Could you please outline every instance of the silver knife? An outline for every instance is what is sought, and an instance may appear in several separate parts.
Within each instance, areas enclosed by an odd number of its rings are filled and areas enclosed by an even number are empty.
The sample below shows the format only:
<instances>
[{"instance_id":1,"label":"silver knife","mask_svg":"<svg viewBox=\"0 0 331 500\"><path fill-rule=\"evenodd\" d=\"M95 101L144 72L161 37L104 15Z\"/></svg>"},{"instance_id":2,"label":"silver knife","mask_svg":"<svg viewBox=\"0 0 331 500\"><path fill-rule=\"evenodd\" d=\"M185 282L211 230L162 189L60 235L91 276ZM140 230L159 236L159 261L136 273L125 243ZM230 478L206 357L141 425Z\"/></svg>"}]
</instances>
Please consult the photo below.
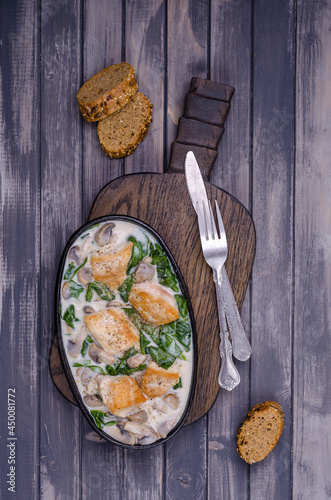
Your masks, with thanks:
<instances>
[{"instance_id":1,"label":"silver knife","mask_svg":"<svg viewBox=\"0 0 331 500\"><path fill-rule=\"evenodd\" d=\"M246 361L251 355L252 349L245 333L237 306L228 277L224 264L221 271L222 277L222 294L227 322L231 338L232 344L233 356L240 361ZM201 207L204 203L208 206L208 199L204 183L201 172L193 152L188 152L186 156L185 167L185 174L188 190L195 212L198 203Z\"/></svg>"}]
</instances>

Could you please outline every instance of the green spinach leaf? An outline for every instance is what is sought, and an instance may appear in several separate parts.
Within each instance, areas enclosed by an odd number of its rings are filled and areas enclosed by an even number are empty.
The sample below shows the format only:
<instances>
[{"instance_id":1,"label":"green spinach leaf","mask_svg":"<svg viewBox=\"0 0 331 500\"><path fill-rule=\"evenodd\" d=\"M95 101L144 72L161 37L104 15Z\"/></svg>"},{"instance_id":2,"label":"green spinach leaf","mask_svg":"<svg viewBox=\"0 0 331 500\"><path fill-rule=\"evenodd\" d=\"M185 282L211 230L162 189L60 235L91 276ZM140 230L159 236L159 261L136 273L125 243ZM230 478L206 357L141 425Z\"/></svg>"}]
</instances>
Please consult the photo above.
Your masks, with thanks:
<instances>
[{"instance_id":1,"label":"green spinach leaf","mask_svg":"<svg viewBox=\"0 0 331 500\"><path fill-rule=\"evenodd\" d=\"M103 426L114 425L117 423L113 420L109 420L111 417L99 410L90 410L90 413L94 419L97 427L102 430Z\"/></svg>"},{"instance_id":2,"label":"green spinach leaf","mask_svg":"<svg viewBox=\"0 0 331 500\"><path fill-rule=\"evenodd\" d=\"M78 299L80 294L84 291L84 287L81 285L72 280L69 280L68 282L70 289L70 295L73 297Z\"/></svg>"},{"instance_id":3,"label":"green spinach leaf","mask_svg":"<svg viewBox=\"0 0 331 500\"><path fill-rule=\"evenodd\" d=\"M128 237L128 241L130 241L133 243L132 252L129 264L127 270L127 274L130 274L131 270L134 268L147 256L148 252L148 246L149 240L145 244L138 240L133 236Z\"/></svg>"},{"instance_id":4,"label":"green spinach leaf","mask_svg":"<svg viewBox=\"0 0 331 500\"><path fill-rule=\"evenodd\" d=\"M64 280L69 280L72 276L73 273L75 269L75 267L74 263L69 263L69 265L64 276Z\"/></svg>"},{"instance_id":5,"label":"green spinach leaf","mask_svg":"<svg viewBox=\"0 0 331 500\"><path fill-rule=\"evenodd\" d=\"M180 343L184 346L186 351L189 351L191 340L191 329L189 323L186 322L181 320L177 320L176 323L176 337Z\"/></svg>"},{"instance_id":6,"label":"green spinach leaf","mask_svg":"<svg viewBox=\"0 0 331 500\"><path fill-rule=\"evenodd\" d=\"M171 268L170 263L165 252L163 250L160 245L156 243L155 245L150 244L150 255L152 259L152 264L156 265L158 277L161 284L170 288L174 291L178 292L179 290L176 277Z\"/></svg>"},{"instance_id":7,"label":"green spinach leaf","mask_svg":"<svg viewBox=\"0 0 331 500\"><path fill-rule=\"evenodd\" d=\"M65 312L62 318L68 325L70 327L73 329L75 328L74 323L75 322L80 321L76 318L75 314L75 310L74 305L70 305Z\"/></svg>"},{"instance_id":8,"label":"green spinach leaf","mask_svg":"<svg viewBox=\"0 0 331 500\"><path fill-rule=\"evenodd\" d=\"M104 283L100 282L92 281L94 282L89 283L85 297L87 302L92 302L93 290L95 290L100 297L104 300L110 301L114 300L115 296L113 293Z\"/></svg>"},{"instance_id":9,"label":"green spinach leaf","mask_svg":"<svg viewBox=\"0 0 331 500\"><path fill-rule=\"evenodd\" d=\"M180 376L178 383L177 384L173 386L174 391L175 390L179 388L180 388L184 387L182 385L182 380Z\"/></svg>"},{"instance_id":10,"label":"green spinach leaf","mask_svg":"<svg viewBox=\"0 0 331 500\"><path fill-rule=\"evenodd\" d=\"M132 287L134 278L133 274L131 275L130 275L118 289L118 290L123 301L123 302L127 303L128 302L128 298Z\"/></svg>"},{"instance_id":11,"label":"green spinach leaf","mask_svg":"<svg viewBox=\"0 0 331 500\"><path fill-rule=\"evenodd\" d=\"M148 353L152 356L153 360L160 366L165 369L168 369L173 364L176 359L176 357L165 351L160 347L155 347L151 346L146 349L148 349Z\"/></svg>"},{"instance_id":12,"label":"green spinach leaf","mask_svg":"<svg viewBox=\"0 0 331 500\"><path fill-rule=\"evenodd\" d=\"M188 306L186 300L183 295L176 294L175 296L180 314L183 319L187 319L188 315Z\"/></svg>"},{"instance_id":13,"label":"green spinach leaf","mask_svg":"<svg viewBox=\"0 0 331 500\"><path fill-rule=\"evenodd\" d=\"M88 349L90 343L91 345L93 342L92 338L88 335L84 340L81 351L81 355L84 357Z\"/></svg>"}]
</instances>

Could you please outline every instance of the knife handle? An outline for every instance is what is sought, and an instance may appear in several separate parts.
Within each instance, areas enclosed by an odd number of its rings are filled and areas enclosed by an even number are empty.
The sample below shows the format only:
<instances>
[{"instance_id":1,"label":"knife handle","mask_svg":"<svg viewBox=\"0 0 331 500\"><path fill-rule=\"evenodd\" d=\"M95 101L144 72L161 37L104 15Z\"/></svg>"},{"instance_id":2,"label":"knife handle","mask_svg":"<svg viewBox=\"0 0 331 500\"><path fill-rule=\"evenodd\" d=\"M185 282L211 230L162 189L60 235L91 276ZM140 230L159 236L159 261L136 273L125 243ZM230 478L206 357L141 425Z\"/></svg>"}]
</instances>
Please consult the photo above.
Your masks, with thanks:
<instances>
[{"instance_id":1,"label":"knife handle","mask_svg":"<svg viewBox=\"0 0 331 500\"><path fill-rule=\"evenodd\" d=\"M235 88L220 83L200 78L192 77L190 90L186 95L184 113L179 122L176 140L172 143L171 154L168 172L183 173L184 169L184 163L187 152L191 150L195 155L200 166L204 178L208 180L217 156L218 145L224 132L224 124L231 106L230 103Z\"/></svg>"}]
</instances>

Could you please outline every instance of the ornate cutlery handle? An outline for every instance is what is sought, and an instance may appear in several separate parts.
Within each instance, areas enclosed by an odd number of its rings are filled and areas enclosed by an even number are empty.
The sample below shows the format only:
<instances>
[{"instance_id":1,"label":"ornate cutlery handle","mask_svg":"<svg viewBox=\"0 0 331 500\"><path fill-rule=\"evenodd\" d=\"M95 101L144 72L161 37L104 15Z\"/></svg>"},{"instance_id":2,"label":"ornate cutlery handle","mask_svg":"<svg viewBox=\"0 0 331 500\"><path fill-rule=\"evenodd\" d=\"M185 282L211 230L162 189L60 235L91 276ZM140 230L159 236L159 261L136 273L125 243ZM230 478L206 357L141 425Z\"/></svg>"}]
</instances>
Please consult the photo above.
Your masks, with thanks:
<instances>
[{"instance_id":1,"label":"ornate cutlery handle","mask_svg":"<svg viewBox=\"0 0 331 500\"><path fill-rule=\"evenodd\" d=\"M237 360L244 361L248 360L252 352L251 346L245 333L237 306L227 274L225 267L224 265L221 272L222 276L222 295L224 300L226 316L228 323L232 343L233 355Z\"/></svg>"},{"instance_id":2,"label":"ornate cutlery handle","mask_svg":"<svg viewBox=\"0 0 331 500\"><path fill-rule=\"evenodd\" d=\"M228 336L228 332L225 311L223 299L221 295L222 279L222 274L217 270L213 270L213 279L215 283L220 329L220 334L221 342L219 347L221 358L221 366L218 378L219 386L229 391L233 390L240 382L240 376L233 362L232 355L232 346Z\"/></svg>"}]
</instances>

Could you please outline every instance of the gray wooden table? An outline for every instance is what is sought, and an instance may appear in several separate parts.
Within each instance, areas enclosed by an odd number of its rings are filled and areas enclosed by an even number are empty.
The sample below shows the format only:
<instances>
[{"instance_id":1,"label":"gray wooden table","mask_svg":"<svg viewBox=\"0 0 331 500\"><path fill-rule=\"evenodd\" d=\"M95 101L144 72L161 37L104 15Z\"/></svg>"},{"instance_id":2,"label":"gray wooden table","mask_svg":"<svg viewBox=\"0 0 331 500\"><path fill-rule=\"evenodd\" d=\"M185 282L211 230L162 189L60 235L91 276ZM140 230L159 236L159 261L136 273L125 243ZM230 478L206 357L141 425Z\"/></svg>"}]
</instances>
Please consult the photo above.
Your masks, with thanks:
<instances>
[{"instance_id":1,"label":"gray wooden table","mask_svg":"<svg viewBox=\"0 0 331 500\"><path fill-rule=\"evenodd\" d=\"M326 499L331 497L331 408L330 313L331 261L331 137L331 2L327 0L16 0L0 1L1 210L1 306L0 389L1 499L89 500L167 500ZM54 331L53 300L57 267L64 244L73 231L86 220L94 198L105 184L119 175L144 171L161 172L168 164L170 149L192 75L232 84L236 90L211 181L236 196L252 213L257 231L257 252L251 282L242 313L243 323L251 338L253 354L250 362L237 364L243 381L232 393L221 391L213 409L203 418L182 430L176 438L149 451L133 452L99 441L77 408L66 401L54 387L48 370L48 354ZM110 160L100 151L95 126L82 120L75 96L82 83L102 68L125 59L135 66L140 88L154 104L154 121L147 137L133 155L123 160ZM251 407L266 400L275 400L282 404L286 415L284 432L275 450L262 462L249 467L236 453L236 429ZM15 393L16 423L15 440L9 439L7 399ZM10 457L15 459L15 494L9 490Z\"/></svg>"}]
</instances>

